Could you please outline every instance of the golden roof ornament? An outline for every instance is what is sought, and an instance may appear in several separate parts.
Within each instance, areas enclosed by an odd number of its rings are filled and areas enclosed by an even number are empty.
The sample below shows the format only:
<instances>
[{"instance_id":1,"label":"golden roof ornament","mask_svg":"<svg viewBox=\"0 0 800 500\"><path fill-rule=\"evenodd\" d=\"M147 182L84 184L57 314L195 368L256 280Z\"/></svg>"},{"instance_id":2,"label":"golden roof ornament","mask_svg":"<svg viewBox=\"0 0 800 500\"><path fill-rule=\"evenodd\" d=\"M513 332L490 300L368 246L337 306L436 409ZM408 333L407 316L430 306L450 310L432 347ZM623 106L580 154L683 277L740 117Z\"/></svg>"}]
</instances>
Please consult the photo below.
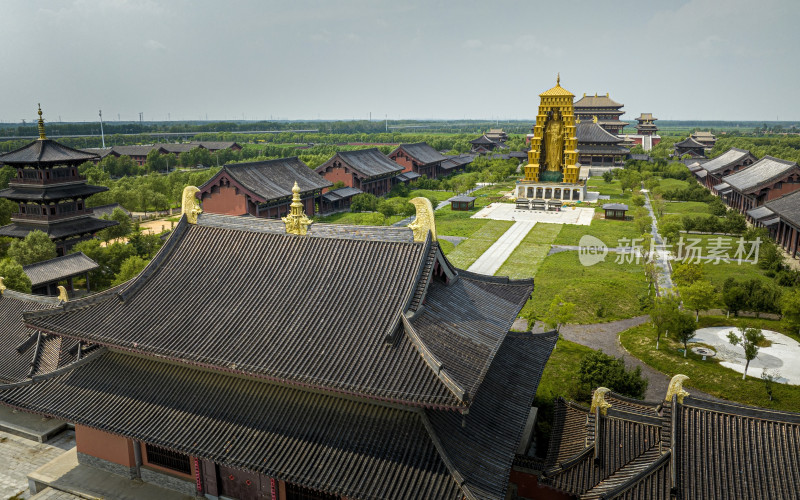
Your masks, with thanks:
<instances>
[{"instance_id":1,"label":"golden roof ornament","mask_svg":"<svg viewBox=\"0 0 800 500\"><path fill-rule=\"evenodd\" d=\"M557 75L557 86L560 86L560 72L558 72Z\"/></svg>"},{"instance_id":2,"label":"golden roof ornament","mask_svg":"<svg viewBox=\"0 0 800 500\"><path fill-rule=\"evenodd\" d=\"M194 186L185 186L182 197L182 215L186 215L188 223L197 225L198 215L203 212L196 194L200 190Z\"/></svg>"},{"instance_id":3,"label":"golden roof ornament","mask_svg":"<svg viewBox=\"0 0 800 500\"><path fill-rule=\"evenodd\" d=\"M612 405L605 400L605 395L611 390L604 387L598 387L593 394L590 410L591 413L595 413L596 409L599 409L602 415L606 415L608 409Z\"/></svg>"},{"instance_id":4,"label":"golden roof ornament","mask_svg":"<svg viewBox=\"0 0 800 500\"><path fill-rule=\"evenodd\" d=\"M313 221L306 216L300 196L300 188L296 181L292 189L293 194L292 198L292 202L290 206L290 214L282 218L282 219L285 224L287 234L306 235L308 228L312 223Z\"/></svg>"},{"instance_id":5,"label":"golden roof ornament","mask_svg":"<svg viewBox=\"0 0 800 500\"><path fill-rule=\"evenodd\" d=\"M673 396L677 396L678 401L681 405L683 403L684 397L689 395L689 393L683 389L683 385L684 381L689 379L689 377L682 374L678 374L673 376L669 384L667 393L665 398L665 402L671 403Z\"/></svg>"},{"instance_id":6,"label":"golden roof ornament","mask_svg":"<svg viewBox=\"0 0 800 500\"><path fill-rule=\"evenodd\" d=\"M407 226L413 231L415 242L425 242L428 232L430 230L433 242L437 240L435 224L434 211L431 201L427 198L423 197L417 197L408 201L415 206L416 212L416 217L414 221Z\"/></svg>"},{"instance_id":7,"label":"golden roof ornament","mask_svg":"<svg viewBox=\"0 0 800 500\"><path fill-rule=\"evenodd\" d=\"M0 277L0 295L2 295L7 288L4 284L4 277Z\"/></svg>"},{"instance_id":8,"label":"golden roof ornament","mask_svg":"<svg viewBox=\"0 0 800 500\"><path fill-rule=\"evenodd\" d=\"M593 123L598 123L598 117L595 115L593 115Z\"/></svg>"},{"instance_id":9,"label":"golden roof ornament","mask_svg":"<svg viewBox=\"0 0 800 500\"><path fill-rule=\"evenodd\" d=\"M68 302L69 298L65 287L61 285L57 286L57 288L59 291L58 300L62 302Z\"/></svg>"},{"instance_id":10,"label":"golden roof ornament","mask_svg":"<svg viewBox=\"0 0 800 500\"><path fill-rule=\"evenodd\" d=\"M47 139L45 133L44 123L42 115L43 115L40 103L38 105L38 116L39 114L38 124L39 140L43 140Z\"/></svg>"}]
</instances>

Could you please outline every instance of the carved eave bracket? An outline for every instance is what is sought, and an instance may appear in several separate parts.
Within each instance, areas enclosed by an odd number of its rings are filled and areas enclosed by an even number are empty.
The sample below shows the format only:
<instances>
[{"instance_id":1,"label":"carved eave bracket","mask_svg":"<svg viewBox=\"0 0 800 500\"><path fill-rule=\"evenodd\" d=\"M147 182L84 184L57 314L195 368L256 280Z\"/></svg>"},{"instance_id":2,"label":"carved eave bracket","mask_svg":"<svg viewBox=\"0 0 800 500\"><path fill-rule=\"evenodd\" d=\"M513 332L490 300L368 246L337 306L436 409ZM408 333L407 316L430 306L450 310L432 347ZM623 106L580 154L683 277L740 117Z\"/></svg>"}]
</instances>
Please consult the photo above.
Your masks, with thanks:
<instances>
[{"instance_id":1,"label":"carved eave bracket","mask_svg":"<svg viewBox=\"0 0 800 500\"><path fill-rule=\"evenodd\" d=\"M196 186L185 186L182 197L182 214L186 216L188 223L197 225L198 215L203 212L196 194L200 191Z\"/></svg>"},{"instance_id":2,"label":"carved eave bracket","mask_svg":"<svg viewBox=\"0 0 800 500\"><path fill-rule=\"evenodd\" d=\"M290 206L290 214L282 218L288 234L307 235L308 227L314 222L306 216L300 196L300 188L296 181L292 189L293 194L292 198L292 202Z\"/></svg>"},{"instance_id":3,"label":"carved eave bracket","mask_svg":"<svg viewBox=\"0 0 800 500\"><path fill-rule=\"evenodd\" d=\"M602 415L606 415L607 411L612 405L605 400L605 395L611 390L604 387L598 387L593 394L590 410L590 412L594 414L598 408Z\"/></svg>"},{"instance_id":4,"label":"carved eave bracket","mask_svg":"<svg viewBox=\"0 0 800 500\"><path fill-rule=\"evenodd\" d=\"M434 213L434 209L429 199L424 197L417 197L409 201L415 206L416 212L416 217L414 221L407 226L413 231L415 242L426 242L428 231L431 231L432 241L437 241Z\"/></svg>"},{"instance_id":5,"label":"carved eave bracket","mask_svg":"<svg viewBox=\"0 0 800 500\"><path fill-rule=\"evenodd\" d=\"M689 393L683 389L683 383L690 378L682 374L678 374L673 376L669 384L667 393L665 398L665 402L670 403L675 395L677 397L678 403L682 404L685 396L689 396Z\"/></svg>"}]
</instances>

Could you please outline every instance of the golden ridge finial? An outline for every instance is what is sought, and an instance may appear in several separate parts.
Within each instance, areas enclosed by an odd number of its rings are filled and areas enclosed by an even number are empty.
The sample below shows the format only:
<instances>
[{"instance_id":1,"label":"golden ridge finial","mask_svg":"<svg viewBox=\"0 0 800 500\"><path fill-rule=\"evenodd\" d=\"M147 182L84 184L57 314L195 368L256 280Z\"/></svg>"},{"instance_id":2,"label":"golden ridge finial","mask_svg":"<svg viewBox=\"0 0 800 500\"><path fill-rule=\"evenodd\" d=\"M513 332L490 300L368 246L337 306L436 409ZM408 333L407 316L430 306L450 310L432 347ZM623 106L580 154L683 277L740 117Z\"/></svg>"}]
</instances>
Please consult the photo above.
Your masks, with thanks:
<instances>
[{"instance_id":1,"label":"golden ridge finial","mask_svg":"<svg viewBox=\"0 0 800 500\"><path fill-rule=\"evenodd\" d=\"M39 139L42 140L46 139L44 124L43 117L42 118L43 113L42 112L40 102L38 105L38 116L39 114L38 125Z\"/></svg>"},{"instance_id":2,"label":"golden ridge finial","mask_svg":"<svg viewBox=\"0 0 800 500\"><path fill-rule=\"evenodd\" d=\"M428 198L422 197L417 197L408 201L415 206L416 212L416 219L406 227L412 228L415 242L425 242L429 230L432 235L432 240L436 242L437 238L435 225L434 210L431 202Z\"/></svg>"},{"instance_id":3,"label":"golden ridge finial","mask_svg":"<svg viewBox=\"0 0 800 500\"><path fill-rule=\"evenodd\" d=\"M62 302L68 302L69 298L65 287L61 285L57 286L57 288L59 291L58 300Z\"/></svg>"},{"instance_id":4,"label":"golden ridge finial","mask_svg":"<svg viewBox=\"0 0 800 500\"><path fill-rule=\"evenodd\" d=\"M290 234L303 235L307 234L308 227L314 222L306 216L300 195L300 189L298 183L295 181L292 191L293 195L290 207L290 214L282 218L283 221L286 227L286 232Z\"/></svg>"},{"instance_id":5,"label":"golden ridge finial","mask_svg":"<svg viewBox=\"0 0 800 500\"><path fill-rule=\"evenodd\" d=\"M677 396L678 402L682 404L684 397L689 395L689 393L683 389L683 382L689 379L689 377L681 374L676 374L678 375L673 376L669 384L667 393L665 398L665 402L671 403L673 396Z\"/></svg>"},{"instance_id":6,"label":"golden ridge finial","mask_svg":"<svg viewBox=\"0 0 800 500\"><path fill-rule=\"evenodd\" d=\"M182 206L181 213L187 217L187 222L191 224L197 224L198 215L203 212L196 194L200 191L196 186L186 186L183 191L182 200Z\"/></svg>"},{"instance_id":7,"label":"golden ridge finial","mask_svg":"<svg viewBox=\"0 0 800 500\"><path fill-rule=\"evenodd\" d=\"M606 415L608 409L612 405L605 400L605 395L611 390L604 387L598 387L593 394L590 410L591 413L595 413L596 409L600 408L599 409L602 415Z\"/></svg>"},{"instance_id":8,"label":"golden ridge finial","mask_svg":"<svg viewBox=\"0 0 800 500\"><path fill-rule=\"evenodd\" d=\"M593 123L598 123L598 117L595 115L593 115Z\"/></svg>"},{"instance_id":9,"label":"golden ridge finial","mask_svg":"<svg viewBox=\"0 0 800 500\"><path fill-rule=\"evenodd\" d=\"M4 277L0 277L0 295L4 294L3 293L7 288L4 284Z\"/></svg>"},{"instance_id":10,"label":"golden ridge finial","mask_svg":"<svg viewBox=\"0 0 800 500\"><path fill-rule=\"evenodd\" d=\"M560 86L560 72L558 72L557 75L557 86Z\"/></svg>"}]
</instances>

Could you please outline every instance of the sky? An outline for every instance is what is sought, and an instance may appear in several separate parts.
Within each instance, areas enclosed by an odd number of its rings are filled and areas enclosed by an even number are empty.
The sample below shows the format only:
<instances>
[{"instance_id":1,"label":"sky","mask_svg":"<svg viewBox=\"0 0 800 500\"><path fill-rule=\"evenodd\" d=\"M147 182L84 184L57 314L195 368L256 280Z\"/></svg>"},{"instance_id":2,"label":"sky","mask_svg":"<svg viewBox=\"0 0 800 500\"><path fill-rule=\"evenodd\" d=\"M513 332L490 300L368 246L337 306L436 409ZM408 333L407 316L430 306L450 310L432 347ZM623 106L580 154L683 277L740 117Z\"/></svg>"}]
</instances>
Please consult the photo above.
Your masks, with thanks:
<instances>
[{"instance_id":1,"label":"sky","mask_svg":"<svg viewBox=\"0 0 800 500\"><path fill-rule=\"evenodd\" d=\"M101 108L105 120L147 120L369 119L522 119L535 119L540 93L554 86L559 72L562 86L576 95L606 93L625 106L623 119L632 120L644 111L666 120L800 120L800 51L800 0L588 0L584 1L360 0L246 0L238 1L200 0L65 0L57 1L3 0L0 6L0 123L36 120L36 103L41 103L47 121L96 121Z\"/></svg>"}]
</instances>

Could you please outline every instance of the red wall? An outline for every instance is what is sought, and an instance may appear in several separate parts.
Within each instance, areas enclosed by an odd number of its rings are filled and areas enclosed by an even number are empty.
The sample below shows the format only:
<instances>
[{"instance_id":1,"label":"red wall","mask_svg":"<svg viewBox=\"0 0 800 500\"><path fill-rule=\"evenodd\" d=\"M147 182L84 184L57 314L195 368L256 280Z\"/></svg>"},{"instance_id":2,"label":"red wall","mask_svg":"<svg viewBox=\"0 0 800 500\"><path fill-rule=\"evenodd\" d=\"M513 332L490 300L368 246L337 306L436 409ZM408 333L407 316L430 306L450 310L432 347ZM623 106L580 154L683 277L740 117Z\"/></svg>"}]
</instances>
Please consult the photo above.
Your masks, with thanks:
<instances>
[{"instance_id":1,"label":"red wall","mask_svg":"<svg viewBox=\"0 0 800 500\"><path fill-rule=\"evenodd\" d=\"M773 188L769 190L766 200L769 201L773 200L782 196L800 189L800 183L790 183L784 182L781 187L777 189Z\"/></svg>"},{"instance_id":2,"label":"red wall","mask_svg":"<svg viewBox=\"0 0 800 500\"><path fill-rule=\"evenodd\" d=\"M114 463L128 467L136 467L132 440L92 428L76 424L75 429L76 448L78 452L89 455Z\"/></svg>"},{"instance_id":3,"label":"red wall","mask_svg":"<svg viewBox=\"0 0 800 500\"><path fill-rule=\"evenodd\" d=\"M345 172L346 168L343 166L334 167L332 166L321 173L321 176L333 183L341 181L348 187L360 187L354 184L354 174L351 172ZM323 192L327 192L330 188L326 188Z\"/></svg>"},{"instance_id":4,"label":"red wall","mask_svg":"<svg viewBox=\"0 0 800 500\"><path fill-rule=\"evenodd\" d=\"M412 160L406 157L402 152L399 152L394 155L389 157L393 160L400 165L404 167L403 172L409 172L414 171L413 164Z\"/></svg>"},{"instance_id":5,"label":"red wall","mask_svg":"<svg viewBox=\"0 0 800 500\"><path fill-rule=\"evenodd\" d=\"M247 206L245 194L236 194L236 188L232 186L215 187L202 199L202 208L205 212L228 215L243 215L247 214Z\"/></svg>"}]
</instances>

